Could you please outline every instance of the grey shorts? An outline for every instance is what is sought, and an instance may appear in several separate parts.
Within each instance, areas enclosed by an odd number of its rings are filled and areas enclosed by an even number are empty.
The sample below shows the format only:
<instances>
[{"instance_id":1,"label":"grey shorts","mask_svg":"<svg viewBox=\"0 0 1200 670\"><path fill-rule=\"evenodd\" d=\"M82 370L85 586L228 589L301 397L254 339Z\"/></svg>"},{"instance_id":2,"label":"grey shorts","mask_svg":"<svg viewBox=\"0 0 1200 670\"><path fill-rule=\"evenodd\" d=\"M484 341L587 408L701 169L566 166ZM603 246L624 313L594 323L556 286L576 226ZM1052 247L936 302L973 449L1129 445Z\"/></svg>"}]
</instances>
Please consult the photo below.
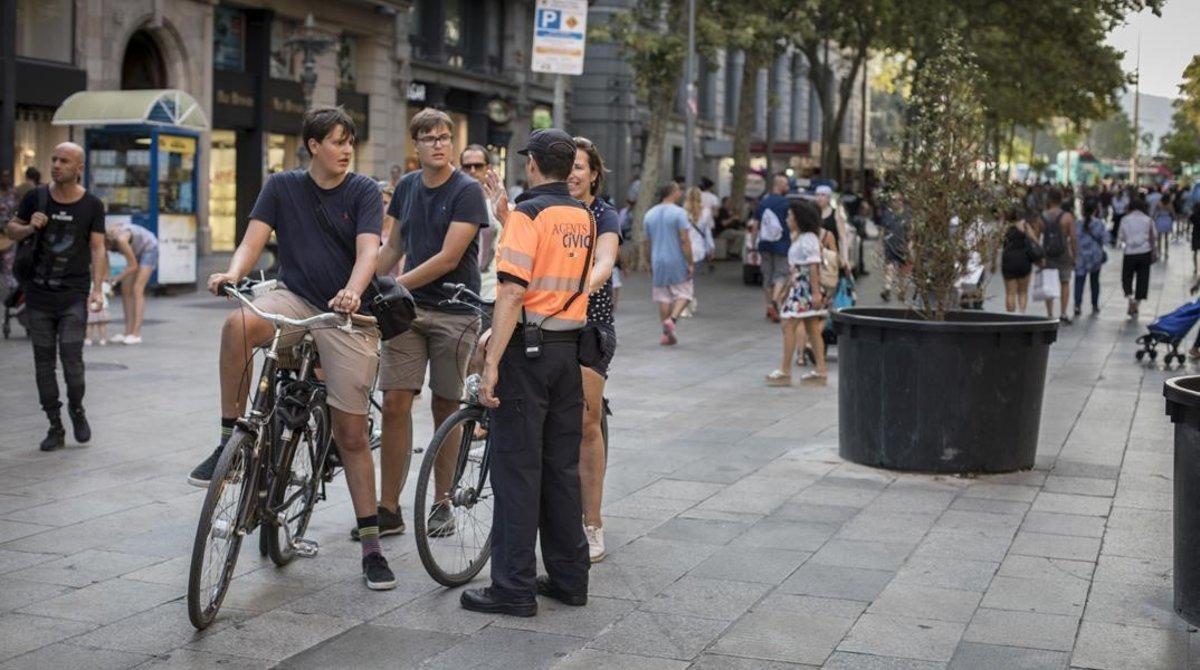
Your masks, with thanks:
<instances>
[{"instance_id":1,"label":"grey shorts","mask_svg":"<svg viewBox=\"0 0 1200 670\"><path fill-rule=\"evenodd\" d=\"M159 248L157 243L143 250L137 259L139 267L156 268L159 261Z\"/></svg>"},{"instance_id":2,"label":"grey shorts","mask_svg":"<svg viewBox=\"0 0 1200 670\"><path fill-rule=\"evenodd\" d=\"M763 277L764 286L769 287L787 283L790 278L790 269L786 254L774 254L767 252L760 253L760 267Z\"/></svg>"},{"instance_id":3,"label":"grey shorts","mask_svg":"<svg viewBox=\"0 0 1200 670\"><path fill-rule=\"evenodd\" d=\"M450 400L460 400L468 360L478 340L479 317L472 314L458 314L418 307L416 318L407 332L384 342L380 367L379 388L384 391L397 390L419 392L424 385L426 368L430 371L430 388L437 397Z\"/></svg>"}]
</instances>

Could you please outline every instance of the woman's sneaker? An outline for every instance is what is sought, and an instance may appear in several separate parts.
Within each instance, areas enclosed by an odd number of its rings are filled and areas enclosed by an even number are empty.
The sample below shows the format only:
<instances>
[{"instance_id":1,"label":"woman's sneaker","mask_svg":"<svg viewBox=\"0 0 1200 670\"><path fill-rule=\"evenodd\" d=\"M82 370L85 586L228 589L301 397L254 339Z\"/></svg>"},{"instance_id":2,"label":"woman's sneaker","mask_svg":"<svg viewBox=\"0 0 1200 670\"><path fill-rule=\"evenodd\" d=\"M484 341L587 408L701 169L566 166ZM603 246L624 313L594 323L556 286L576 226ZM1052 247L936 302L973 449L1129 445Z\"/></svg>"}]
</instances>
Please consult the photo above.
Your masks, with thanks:
<instances>
[{"instance_id":1,"label":"woman's sneaker","mask_svg":"<svg viewBox=\"0 0 1200 670\"><path fill-rule=\"evenodd\" d=\"M591 563L596 563L602 561L606 556L606 552L604 540L604 532L602 527L588 526L585 525L584 528L589 547L589 558Z\"/></svg>"},{"instance_id":2,"label":"woman's sneaker","mask_svg":"<svg viewBox=\"0 0 1200 670\"><path fill-rule=\"evenodd\" d=\"M379 553L370 553L363 557L362 562L364 579L368 588L372 590L389 590L396 587L396 579L383 555Z\"/></svg>"}]
</instances>

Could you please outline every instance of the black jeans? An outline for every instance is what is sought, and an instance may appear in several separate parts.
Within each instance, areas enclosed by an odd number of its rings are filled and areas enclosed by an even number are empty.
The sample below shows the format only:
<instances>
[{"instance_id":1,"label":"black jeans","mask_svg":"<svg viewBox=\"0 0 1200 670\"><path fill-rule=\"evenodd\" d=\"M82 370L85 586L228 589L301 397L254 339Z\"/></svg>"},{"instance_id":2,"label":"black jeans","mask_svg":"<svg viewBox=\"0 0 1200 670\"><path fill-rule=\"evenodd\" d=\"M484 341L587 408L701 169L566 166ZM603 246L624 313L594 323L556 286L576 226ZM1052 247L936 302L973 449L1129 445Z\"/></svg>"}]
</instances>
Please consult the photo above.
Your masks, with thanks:
<instances>
[{"instance_id":1,"label":"black jeans","mask_svg":"<svg viewBox=\"0 0 1200 670\"><path fill-rule=\"evenodd\" d=\"M501 403L492 413L490 428L492 444L491 469L494 497L491 585L508 599L527 601L535 599L535 544L539 535L546 572L554 584L570 594L587 594L589 562L588 545L583 529L578 463L582 433L583 395L577 343L544 342L540 358L526 359L518 334L503 355L496 391Z\"/></svg>"},{"instance_id":2,"label":"black jeans","mask_svg":"<svg viewBox=\"0 0 1200 670\"><path fill-rule=\"evenodd\" d=\"M1087 273L1076 272L1075 276L1074 295L1074 303L1077 310L1082 309L1082 302L1085 280L1090 282L1090 292L1091 302L1093 309L1098 309L1100 285L1099 284L1100 270Z\"/></svg>"},{"instance_id":3,"label":"black jeans","mask_svg":"<svg viewBox=\"0 0 1200 670\"><path fill-rule=\"evenodd\" d=\"M61 310L50 312L27 307L28 331L33 345L37 388L42 408L48 413L57 413L61 407L56 372L56 357L61 358L69 406L73 408L81 406L85 390L83 352L83 342L86 330L87 310L85 300L80 300Z\"/></svg>"},{"instance_id":4,"label":"black jeans","mask_svg":"<svg viewBox=\"0 0 1200 670\"><path fill-rule=\"evenodd\" d=\"M1152 252L1137 254L1128 254L1124 255L1122 267L1122 286L1124 294L1127 298L1132 297L1139 301L1147 299L1150 270L1152 263ZM1136 294L1134 288L1134 281L1136 275Z\"/></svg>"}]
</instances>

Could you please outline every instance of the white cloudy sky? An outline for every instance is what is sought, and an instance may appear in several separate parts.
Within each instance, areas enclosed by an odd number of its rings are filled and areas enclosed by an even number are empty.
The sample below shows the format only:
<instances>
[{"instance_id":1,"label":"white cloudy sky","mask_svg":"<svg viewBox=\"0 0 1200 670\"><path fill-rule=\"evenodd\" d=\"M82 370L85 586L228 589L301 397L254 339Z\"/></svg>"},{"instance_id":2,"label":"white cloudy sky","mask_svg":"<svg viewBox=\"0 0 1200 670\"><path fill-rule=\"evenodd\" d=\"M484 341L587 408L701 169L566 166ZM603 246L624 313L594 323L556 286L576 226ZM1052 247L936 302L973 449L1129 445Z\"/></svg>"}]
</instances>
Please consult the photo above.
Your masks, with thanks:
<instances>
[{"instance_id":1,"label":"white cloudy sky","mask_svg":"<svg viewBox=\"0 0 1200 670\"><path fill-rule=\"evenodd\" d=\"M1196 53L1200 53L1200 40L1195 39L1200 25L1200 0L1167 0L1159 18L1148 11L1130 16L1126 25L1117 29L1109 35L1107 42L1114 47L1125 52L1124 68L1131 73L1136 67L1139 33L1141 37L1141 92L1176 98L1184 69Z\"/></svg>"}]
</instances>

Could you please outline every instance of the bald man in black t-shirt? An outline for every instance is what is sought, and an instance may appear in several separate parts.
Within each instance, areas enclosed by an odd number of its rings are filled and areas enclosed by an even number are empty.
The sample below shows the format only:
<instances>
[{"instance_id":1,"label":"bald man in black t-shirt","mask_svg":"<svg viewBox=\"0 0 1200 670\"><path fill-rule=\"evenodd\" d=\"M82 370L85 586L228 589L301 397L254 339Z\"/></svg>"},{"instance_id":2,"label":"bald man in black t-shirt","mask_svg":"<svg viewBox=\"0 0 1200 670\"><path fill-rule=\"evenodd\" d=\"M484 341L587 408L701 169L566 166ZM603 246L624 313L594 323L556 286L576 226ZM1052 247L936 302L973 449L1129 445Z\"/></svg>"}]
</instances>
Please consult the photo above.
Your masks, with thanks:
<instances>
[{"instance_id":1,"label":"bald man in black t-shirt","mask_svg":"<svg viewBox=\"0 0 1200 670\"><path fill-rule=\"evenodd\" d=\"M61 448L65 442L56 372L56 354L61 358L74 437L79 444L89 442L91 433L82 404L84 392L84 370L82 353L88 309L98 309L103 301L98 289L108 271L104 239L105 208L102 202L78 184L84 163L84 151L79 145L68 142L57 146L52 153L51 185L34 188L26 193L5 232L18 243L32 237L32 261L29 267L16 269L25 292L29 334L34 348L36 378L40 402L50 421L50 428L39 448L45 452Z\"/></svg>"}]
</instances>

